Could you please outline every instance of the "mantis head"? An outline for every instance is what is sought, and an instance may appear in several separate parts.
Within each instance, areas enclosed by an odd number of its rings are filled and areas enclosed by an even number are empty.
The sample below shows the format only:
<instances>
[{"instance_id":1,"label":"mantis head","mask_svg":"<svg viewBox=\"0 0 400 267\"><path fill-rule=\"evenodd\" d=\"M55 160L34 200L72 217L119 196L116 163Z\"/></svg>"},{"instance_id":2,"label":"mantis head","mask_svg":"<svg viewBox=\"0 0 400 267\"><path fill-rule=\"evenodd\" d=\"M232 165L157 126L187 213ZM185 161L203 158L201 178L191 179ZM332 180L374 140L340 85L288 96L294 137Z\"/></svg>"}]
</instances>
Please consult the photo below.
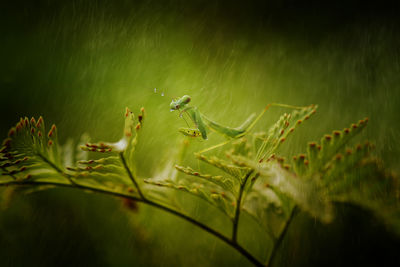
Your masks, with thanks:
<instances>
[{"instance_id":1,"label":"mantis head","mask_svg":"<svg viewBox=\"0 0 400 267\"><path fill-rule=\"evenodd\" d=\"M179 110L183 108L191 101L191 97L187 95L185 95L180 98L175 99L174 98L170 104L170 111Z\"/></svg>"}]
</instances>

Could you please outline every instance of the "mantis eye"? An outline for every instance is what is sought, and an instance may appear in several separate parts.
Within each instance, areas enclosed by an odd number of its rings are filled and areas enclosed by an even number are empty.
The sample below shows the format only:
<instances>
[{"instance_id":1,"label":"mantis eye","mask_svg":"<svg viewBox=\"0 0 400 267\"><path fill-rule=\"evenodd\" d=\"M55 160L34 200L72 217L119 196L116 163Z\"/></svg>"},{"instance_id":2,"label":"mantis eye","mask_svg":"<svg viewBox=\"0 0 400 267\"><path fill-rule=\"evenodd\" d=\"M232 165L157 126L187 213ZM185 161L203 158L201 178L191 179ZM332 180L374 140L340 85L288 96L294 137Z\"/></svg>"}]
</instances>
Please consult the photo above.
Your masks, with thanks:
<instances>
[{"instance_id":1,"label":"mantis eye","mask_svg":"<svg viewBox=\"0 0 400 267\"><path fill-rule=\"evenodd\" d=\"M175 109L179 109L179 105L175 105Z\"/></svg>"}]
</instances>

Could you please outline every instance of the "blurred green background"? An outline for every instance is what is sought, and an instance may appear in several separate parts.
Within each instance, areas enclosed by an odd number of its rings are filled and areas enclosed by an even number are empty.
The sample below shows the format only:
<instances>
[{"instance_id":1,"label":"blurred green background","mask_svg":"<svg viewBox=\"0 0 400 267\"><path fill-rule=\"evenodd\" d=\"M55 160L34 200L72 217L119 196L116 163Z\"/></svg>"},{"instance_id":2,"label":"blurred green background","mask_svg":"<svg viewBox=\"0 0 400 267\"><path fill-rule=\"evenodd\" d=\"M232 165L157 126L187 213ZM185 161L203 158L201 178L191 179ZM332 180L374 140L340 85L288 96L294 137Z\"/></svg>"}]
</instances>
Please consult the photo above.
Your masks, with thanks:
<instances>
[{"instance_id":1,"label":"blurred green background","mask_svg":"<svg viewBox=\"0 0 400 267\"><path fill-rule=\"evenodd\" d=\"M139 177L150 177L174 154L183 138L176 130L185 123L168 110L171 98L187 94L193 97L192 103L209 117L226 125L237 126L253 112L260 112L268 103L275 102L297 105L319 104L318 113L289 140L281 152L286 156L306 150L306 142L319 139L323 134L346 127L364 117L370 117L369 125L359 140L369 139L376 143L376 152L390 170L399 171L400 109L400 25L396 20L397 10L387 1L332 1L321 4L317 1L150 1L11 1L0 9L0 46L1 134L5 137L9 128L22 116L43 116L47 124L57 123L61 144L69 138L78 140L85 131L95 140L117 141L122 133L124 107L128 106L136 113L143 105L148 113L138 153ZM0 257L2 266L42 265L127 266L250 266L249 262L223 243L186 222L157 210L140 205L139 212L133 213L123 208L120 200L61 188L28 195L16 194L8 201L3 201L0 213ZM393 249L400 242L367 214L351 207L339 207L338 218L332 225L322 225L303 214L292 229L279 259L279 265L317 265L322 262L334 265L376 263L380 261L399 260ZM259 228L244 218L239 238L259 257L265 259L268 255L269 241ZM226 222L223 216L203 203L195 203L191 206L191 213L209 224L228 232L223 226ZM265 129L286 110L272 107L257 126L258 130ZM193 141L189 150L195 151L220 141L221 137L211 134L208 142ZM188 156L186 164L198 164ZM0 193L5 196L7 190L1 189Z\"/></svg>"}]
</instances>

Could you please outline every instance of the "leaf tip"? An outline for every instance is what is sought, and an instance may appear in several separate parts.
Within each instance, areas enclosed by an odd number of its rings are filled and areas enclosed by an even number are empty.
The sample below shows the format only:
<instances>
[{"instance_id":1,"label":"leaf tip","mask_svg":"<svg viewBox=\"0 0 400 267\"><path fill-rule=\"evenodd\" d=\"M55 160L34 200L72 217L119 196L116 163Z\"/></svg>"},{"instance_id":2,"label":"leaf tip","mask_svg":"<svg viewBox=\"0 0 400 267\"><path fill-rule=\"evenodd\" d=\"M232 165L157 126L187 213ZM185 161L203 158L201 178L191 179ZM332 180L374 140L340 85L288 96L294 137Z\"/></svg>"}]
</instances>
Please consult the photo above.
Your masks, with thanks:
<instances>
[{"instance_id":1,"label":"leaf tip","mask_svg":"<svg viewBox=\"0 0 400 267\"><path fill-rule=\"evenodd\" d=\"M15 134L16 130L14 127L10 129L8 133L8 136L11 137Z\"/></svg>"},{"instance_id":2,"label":"leaf tip","mask_svg":"<svg viewBox=\"0 0 400 267\"><path fill-rule=\"evenodd\" d=\"M38 128L42 126L40 125L42 125L44 121L42 116L40 116L36 124L37 129Z\"/></svg>"}]
</instances>

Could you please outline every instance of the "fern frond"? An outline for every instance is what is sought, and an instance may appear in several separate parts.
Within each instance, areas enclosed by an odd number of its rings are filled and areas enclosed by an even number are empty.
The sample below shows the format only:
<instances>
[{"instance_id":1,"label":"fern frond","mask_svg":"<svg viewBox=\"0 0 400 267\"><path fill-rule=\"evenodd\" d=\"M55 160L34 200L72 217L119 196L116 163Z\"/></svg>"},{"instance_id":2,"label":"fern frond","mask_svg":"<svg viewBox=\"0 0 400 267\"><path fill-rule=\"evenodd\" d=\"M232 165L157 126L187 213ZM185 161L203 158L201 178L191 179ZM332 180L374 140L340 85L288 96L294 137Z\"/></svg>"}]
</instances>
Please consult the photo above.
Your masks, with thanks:
<instances>
[{"instance_id":1,"label":"fern frond","mask_svg":"<svg viewBox=\"0 0 400 267\"><path fill-rule=\"evenodd\" d=\"M104 173L102 174L112 173L118 175L123 175L125 170L124 169L121 165L113 164L96 164L95 166L77 167L67 167L67 170L77 173Z\"/></svg>"},{"instance_id":2,"label":"fern frond","mask_svg":"<svg viewBox=\"0 0 400 267\"><path fill-rule=\"evenodd\" d=\"M101 165L99 164L106 165L118 165L120 162L120 158L117 156L111 156L107 157L98 159L86 160L80 160L76 162L81 165L94 166Z\"/></svg>"},{"instance_id":3,"label":"fern frond","mask_svg":"<svg viewBox=\"0 0 400 267\"><path fill-rule=\"evenodd\" d=\"M66 168L70 176L76 179L77 182L84 182L84 180L91 180L92 185L95 183L102 185L110 183L114 183L114 186L119 186L125 190L131 186L135 186L135 191L139 192L139 197L144 197L141 191L140 191L138 182L135 178L134 152L138 140L138 136L144 120L144 110L142 107L140 114L136 119L135 115L126 107L125 118L125 123L123 132L123 136L118 142L107 142L87 143L84 145L80 146L81 150L101 154L103 156L99 159L91 159L81 160L77 162L77 166L70 166Z\"/></svg>"},{"instance_id":4,"label":"fern frond","mask_svg":"<svg viewBox=\"0 0 400 267\"><path fill-rule=\"evenodd\" d=\"M225 172L230 175L234 178L241 184L243 184L243 180L246 175L251 169L250 169L246 167L241 167L231 164L230 163L218 158L214 156L210 158L207 157L201 154L195 154L196 157L201 160Z\"/></svg>"},{"instance_id":5,"label":"fern frond","mask_svg":"<svg viewBox=\"0 0 400 267\"><path fill-rule=\"evenodd\" d=\"M369 157L372 146L368 141L364 145L360 144L356 145L354 149L349 148L345 149L345 153L340 153L336 155L326 168L326 170L323 176L323 181L330 187L339 179L341 179L347 173L353 169L358 168L362 166L362 161L367 159Z\"/></svg>"},{"instance_id":6,"label":"fern frond","mask_svg":"<svg viewBox=\"0 0 400 267\"><path fill-rule=\"evenodd\" d=\"M182 183L178 184L173 181L169 179L162 180L145 179L144 181L145 183L161 187L169 188L186 192L198 197L206 201L217 208L229 217L232 218L234 213L235 205L236 202L234 200L230 195L223 191L219 191L214 189L215 188L210 188L203 184L191 184L190 186Z\"/></svg>"},{"instance_id":7,"label":"fern frond","mask_svg":"<svg viewBox=\"0 0 400 267\"><path fill-rule=\"evenodd\" d=\"M268 184L268 188L279 190L283 194L287 196L297 205L307 212L325 222L330 222L333 216L332 206L325 194L321 183L316 178L306 179L300 179L292 173L284 168L282 168L280 164L274 161L265 162L261 164L252 160L240 156L232 155L233 160L240 162L258 173L260 178Z\"/></svg>"},{"instance_id":8,"label":"fern frond","mask_svg":"<svg viewBox=\"0 0 400 267\"><path fill-rule=\"evenodd\" d=\"M232 149L227 153L231 154L242 155L242 156L251 157L252 155L252 147L246 137L242 137L232 142Z\"/></svg>"},{"instance_id":9,"label":"fern frond","mask_svg":"<svg viewBox=\"0 0 400 267\"><path fill-rule=\"evenodd\" d=\"M128 166L133 164L132 156L137 142L137 136L144 120L144 109L142 109L136 123L133 113L126 109L126 117L123 136L121 140L115 143L104 142L92 143L87 142L80 146L84 153L77 154L72 141L63 146L58 145L58 135L56 126L52 125L47 135L43 118L27 120L28 118L21 119L9 132L9 137L3 142L3 146L0 151L0 184L7 184L11 182L14 184L35 183L68 185L80 187L85 186L111 191L115 189L138 195L137 184L132 184L132 174ZM89 151L109 155L99 159L88 160L86 156ZM73 164L73 159L78 159L77 165ZM83 135L82 139L88 141L87 137ZM132 189L133 185L137 189Z\"/></svg>"},{"instance_id":10,"label":"fern frond","mask_svg":"<svg viewBox=\"0 0 400 267\"><path fill-rule=\"evenodd\" d=\"M346 144L366 126L368 119L363 119L356 124L352 124L350 128L346 128L342 131L335 131L330 135L326 135L322 138L320 143L313 142L308 144L307 154L301 154L293 158L293 168L296 175L306 181L318 179L320 183L319 190L329 202L338 201L352 203L368 209L382 218L388 224L400 232L400 228L395 224L400 221L400 215L398 211L400 207L400 203L398 198L399 186L396 179L385 172L381 164L369 154L373 146L368 142L363 145L359 144L352 148L346 148Z\"/></svg>"},{"instance_id":11,"label":"fern frond","mask_svg":"<svg viewBox=\"0 0 400 267\"><path fill-rule=\"evenodd\" d=\"M307 173L310 174L318 172L328 167L329 164L334 158L337 154L344 150L345 145L353 138L364 129L368 121L367 117L366 119L360 121L356 124L352 124L350 128L346 128L342 131L335 131L330 135L326 135L321 139L320 143L313 142L309 143L307 150L307 155L302 155L294 158L294 165L298 167L298 171L303 171L303 169L307 169ZM305 164L306 166L301 166Z\"/></svg>"},{"instance_id":12,"label":"fern frond","mask_svg":"<svg viewBox=\"0 0 400 267\"><path fill-rule=\"evenodd\" d=\"M232 246L258 266L264 265L238 244L238 226L242 210L257 220L268 233L274 242L271 261L295 213L299 208L324 222L329 222L333 217L333 203L338 201L355 204L367 208L400 233L400 204L399 200L400 184L398 178L386 172L381 163L369 155L372 147L369 143L357 146L353 149L345 148L349 141L365 127L367 119L360 121L341 131L335 131L330 135L325 135L320 142L309 143L306 153L294 157L291 166L282 158L276 155L276 151L296 127L315 113L316 106L309 106L284 115L265 133L256 134L252 141L249 136L233 140L231 150L224 152L231 161L226 161L214 156L208 157L201 154L194 154L197 158L229 175L223 176L200 173L189 167L180 166L188 145L185 141L178 155L178 165L174 164L175 160L170 157L167 166L152 179L138 180L136 176L135 151L145 115L143 107L137 117L127 108L125 115L125 123L122 138L116 142L90 142L84 135L80 147L80 154L76 154L76 145L72 140L63 146L58 145L57 129L54 124L46 134L43 118L35 119L21 118L17 125L11 129L0 150L0 185L34 185L39 189L57 186L73 187L92 192L100 192L142 202L169 212L197 225ZM232 236L228 237L180 211L183 206L169 189L186 192L204 200L221 211L232 220ZM178 173L187 174L178 178Z\"/></svg>"},{"instance_id":13,"label":"fern frond","mask_svg":"<svg viewBox=\"0 0 400 267\"><path fill-rule=\"evenodd\" d=\"M8 136L3 142L3 146L0 153L0 166L1 171L0 181L9 180L11 178L16 181L33 180L44 179L59 183L71 183L71 180L62 172L63 164L60 154L60 149L57 136L57 128L53 124L47 135L42 116L37 121L33 118L29 119L26 117L18 122L16 126L10 129Z\"/></svg>"},{"instance_id":14,"label":"fern frond","mask_svg":"<svg viewBox=\"0 0 400 267\"><path fill-rule=\"evenodd\" d=\"M287 138L303 121L308 119L312 115L316 112L317 106L313 105L297 110L296 110L289 114L285 114L281 116L277 122L268 130L268 133L263 133L256 135L253 144L256 152L256 160L261 161L270 157Z\"/></svg>"},{"instance_id":15,"label":"fern frond","mask_svg":"<svg viewBox=\"0 0 400 267\"><path fill-rule=\"evenodd\" d=\"M232 179L217 175L218 176L207 174L203 174L196 171L189 167L184 167L177 165L175 165L175 169L183 173L200 178L212 183L225 190L231 192L235 195L238 193L238 184L233 182L235 181Z\"/></svg>"},{"instance_id":16,"label":"fern frond","mask_svg":"<svg viewBox=\"0 0 400 267\"><path fill-rule=\"evenodd\" d=\"M243 206L243 210L256 220L268 234L272 238L276 240L279 236L289 216L293 203L288 197L281 193L276 188L272 189L268 183L261 183L260 179L247 196Z\"/></svg>"}]
</instances>

